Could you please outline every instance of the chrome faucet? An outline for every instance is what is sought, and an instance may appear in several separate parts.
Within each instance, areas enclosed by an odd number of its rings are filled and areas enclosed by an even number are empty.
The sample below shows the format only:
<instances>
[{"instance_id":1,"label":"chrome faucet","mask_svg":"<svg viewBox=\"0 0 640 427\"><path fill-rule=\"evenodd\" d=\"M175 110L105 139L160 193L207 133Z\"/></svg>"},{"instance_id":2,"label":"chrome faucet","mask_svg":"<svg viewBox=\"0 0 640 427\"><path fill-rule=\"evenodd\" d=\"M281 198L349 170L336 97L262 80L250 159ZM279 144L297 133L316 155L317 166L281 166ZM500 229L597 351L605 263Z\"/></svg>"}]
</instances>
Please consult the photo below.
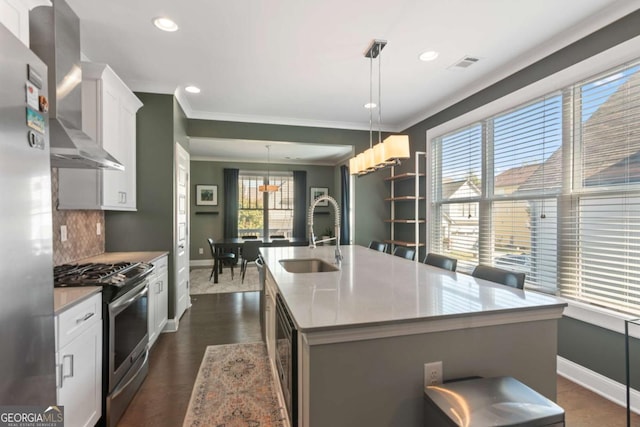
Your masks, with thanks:
<instances>
[{"instance_id":1,"label":"chrome faucet","mask_svg":"<svg viewBox=\"0 0 640 427\"><path fill-rule=\"evenodd\" d=\"M340 264L343 258L340 247L340 211L339 206L336 200L330 196L324 195L315 199L310 206L308 212L309 236L309 248L316 248L316 243L320 243L329 241L336 240L335 259L336 264ZM313 229L313 214L318 203L326 200L333 206L334 210L335 223L334 224L334 231L335 237L320 240L316 240Z\"/></svg>"}]
</instances>

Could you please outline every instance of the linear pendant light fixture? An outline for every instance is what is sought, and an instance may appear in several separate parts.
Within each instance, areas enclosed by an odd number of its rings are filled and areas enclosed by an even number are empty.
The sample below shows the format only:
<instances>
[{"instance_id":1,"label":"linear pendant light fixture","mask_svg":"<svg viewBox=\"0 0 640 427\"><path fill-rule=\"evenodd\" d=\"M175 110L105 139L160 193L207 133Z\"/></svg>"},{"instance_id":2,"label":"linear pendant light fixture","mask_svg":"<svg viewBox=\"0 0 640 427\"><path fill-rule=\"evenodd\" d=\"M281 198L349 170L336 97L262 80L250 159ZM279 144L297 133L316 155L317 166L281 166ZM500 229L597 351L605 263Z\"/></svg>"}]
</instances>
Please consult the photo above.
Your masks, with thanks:
<instances>
[{"instance_id":1,"label":"linear pendant light fixture","mask_svg":"<svg viewBox=\"0 0 640 427\"><path fill-rule=\"evenodd\" d=\"M400 159L409 158L410 156L409 140L407 135L393 135L389 136L382 142L381 135L381 51L387 45L387 41L374 39L364 54L365 57L370 59L370 98L369 102L370 128L370 148L350 159L349 164L350 174L355 175L362 176L380 169L392 166L396 166L400 164ZM373 60L378 58L378 98L377 102L378 114L378 142L374 147L373 142L373 106Z\"/></svg>"},{"instance_id":2,"label":"linear pendant light fixture","mask_svg":"<svg viewBox=\"0 0 640 427\"><path fill-rule=\"evenodd\" d=\"M276 192L279 190L279 186L270 184L270 172L269 168L270 164L270 145L266 145L267 151L268 152L267 157L267 184L265 185L261 185L258 187L258 191L261 192L265 192L269 193Z\"/></svg>"}]
</instances>

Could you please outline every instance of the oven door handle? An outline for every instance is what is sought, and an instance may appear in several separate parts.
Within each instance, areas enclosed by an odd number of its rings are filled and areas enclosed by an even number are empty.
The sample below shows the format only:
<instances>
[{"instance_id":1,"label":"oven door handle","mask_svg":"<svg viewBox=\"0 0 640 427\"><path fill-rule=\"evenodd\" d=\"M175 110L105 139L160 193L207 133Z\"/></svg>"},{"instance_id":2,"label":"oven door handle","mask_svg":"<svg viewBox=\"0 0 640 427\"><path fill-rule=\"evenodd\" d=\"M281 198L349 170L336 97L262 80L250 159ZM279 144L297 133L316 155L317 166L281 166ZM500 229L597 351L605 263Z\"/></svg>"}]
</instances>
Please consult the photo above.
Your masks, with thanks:
<instances>
[{"instance_id":1,"label":"oven door handle","mask_svg":"<svg viewBox=\"0 0 640 427\"><path fill-rule=\"evenodd\" d=\"M110 308L111 311L116 311L121 307L125 307L129 305L144 296L148 293L148 286L145 284L142 290L130 298L126 300L122 301L117 301L112 304Z\"/></svg>"}]
</instances>

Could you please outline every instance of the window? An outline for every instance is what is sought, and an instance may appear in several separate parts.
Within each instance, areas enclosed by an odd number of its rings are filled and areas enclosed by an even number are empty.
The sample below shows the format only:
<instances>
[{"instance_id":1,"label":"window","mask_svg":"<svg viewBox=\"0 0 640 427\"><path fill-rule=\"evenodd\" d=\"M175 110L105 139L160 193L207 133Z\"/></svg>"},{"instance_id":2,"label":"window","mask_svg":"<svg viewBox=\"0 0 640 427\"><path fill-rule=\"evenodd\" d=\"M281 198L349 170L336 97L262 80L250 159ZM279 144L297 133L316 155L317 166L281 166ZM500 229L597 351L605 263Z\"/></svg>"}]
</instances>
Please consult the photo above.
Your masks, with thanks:
<instances>
[{"instance_id":1,"label":"window","mask_svg":"<svg viewBox=\"0 0 640 427\"><path fill-rule=\"evenodd\" d=\"M239 236L255 235L260 236L280 235L291 236L293 228L294 191L293 178L291 174L278 174L270 173L270 184L279 185L279 190L273 193L258 192L258 187L266 183L267 177L261 173L241 171L239 175L239 185L238 232Z\"/></svg>"},{"instance_id":2,"label":"window","mask_svg":"<svg viewBox=\"0 0 640 427\"><path fill-rule=\"evenodd\" d=\"M458 259L458 269L469 271L478 261L479 221L479 203L481 192L481 169L482 125L473 125L467 128L457 131L438 140L434 146L433 169L438 177L433 181L436 206L435 216L437 219L432 222L433 250Z\"/></svg>"},{"instance_id":3,"label":"window","mask_svg":"<svg viewBox=\"0 0 640 427\"><path fill-rule=\"evenodd\" d=\"M526 273L526 286L635 314L640 314L640 64L633 63L565 88L508 111L478 120L473 124L430 140L432 182L429 249L459 258L459 269L468 272L479 262Z\"/></svg>"},{"instance_id":4,"label":"window","mask_svg":"<svg viewBox=\"0 0 640 427\"><path fill-rule=\"evenodd\" d=\"M574 89L576 115L579 119L574 124L575 139L574 144L574 187L569 207L565 214L567 223L573 225L565 230L565 237L574 251L572 256L565 257L565 269L561 286L562 293L592 303L640 315L640 65L636 64L613 71L577 85Z\"/></svg>"}]
</instances>

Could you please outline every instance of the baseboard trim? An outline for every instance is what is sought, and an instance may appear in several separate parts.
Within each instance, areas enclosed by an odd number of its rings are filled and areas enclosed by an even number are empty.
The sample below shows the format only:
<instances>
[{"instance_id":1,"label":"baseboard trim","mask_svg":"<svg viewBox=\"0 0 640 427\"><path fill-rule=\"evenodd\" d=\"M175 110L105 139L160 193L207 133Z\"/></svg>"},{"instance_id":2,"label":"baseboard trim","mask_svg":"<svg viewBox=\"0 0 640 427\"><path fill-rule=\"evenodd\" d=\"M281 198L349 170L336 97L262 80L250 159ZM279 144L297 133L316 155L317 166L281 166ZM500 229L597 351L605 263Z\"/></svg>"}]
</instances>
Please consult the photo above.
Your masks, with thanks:
<instances>
[{"instance_id":1,"label":"baseboard trim","mask_svg":"<svg viewBox=\"0 0 640 427\"><path fill-rule=\"evenodd\" d=\"M190 267L212 267L213 265L213 260L190 260Z\"/></svg>"},{"instance_id":2,"label":"baseboard trim","mask_svg":"<svg viewBox=\"0 0 640 427\"><path fill-rule=\"evenodd\" d=\"M562 376L599 395L625 408L626 408L626 385L615 381L609 378L564 358L557 356L557 373ZM632 389L630 398L632 411L636 413L640 413L640 392Z\"/></svg>"},{"instance_id":3,"label":"baseboard trim","mask_svg":"<svg viewBox=\"0 0 640 427\"><path fill-rule=\"evenodd\" d=\"M179 320L174 318L175 319L168 319L168 320L162 332L177 332L178 328Z\"/></svg>"}]
</instances>

